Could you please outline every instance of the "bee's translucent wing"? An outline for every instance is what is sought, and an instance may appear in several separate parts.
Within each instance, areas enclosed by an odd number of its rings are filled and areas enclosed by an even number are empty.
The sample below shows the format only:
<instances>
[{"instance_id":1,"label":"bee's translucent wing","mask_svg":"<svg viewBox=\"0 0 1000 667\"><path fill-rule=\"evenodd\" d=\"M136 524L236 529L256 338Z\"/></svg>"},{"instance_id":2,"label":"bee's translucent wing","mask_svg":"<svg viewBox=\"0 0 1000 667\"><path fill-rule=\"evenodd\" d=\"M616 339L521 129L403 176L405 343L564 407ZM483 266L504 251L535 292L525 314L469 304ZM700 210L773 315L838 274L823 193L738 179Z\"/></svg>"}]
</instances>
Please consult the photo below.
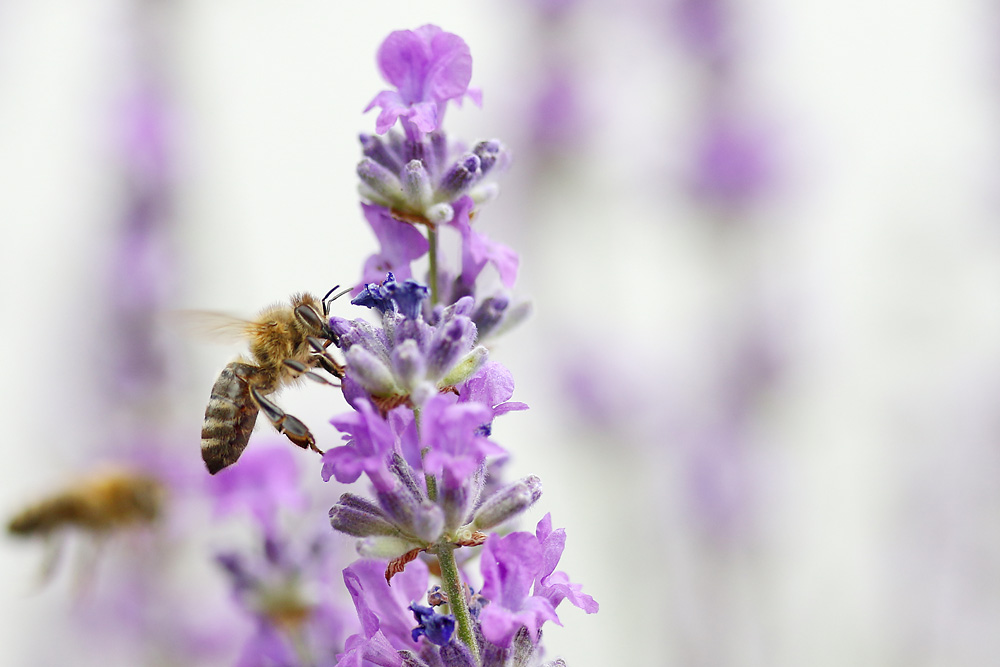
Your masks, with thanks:
<instances>
[{"instance_id":1,"label":"bee's translucent wing","mask_svg":"<svg viewBox=\"0 0 1000 667\"><path fill-rule=\"evenodd\" d=\"M200 339L223 343L231 343L242 342L260 328L257 323L220 312L197 310L172 311L170 321L187 334Z\"/></svg>"}]
</instances>

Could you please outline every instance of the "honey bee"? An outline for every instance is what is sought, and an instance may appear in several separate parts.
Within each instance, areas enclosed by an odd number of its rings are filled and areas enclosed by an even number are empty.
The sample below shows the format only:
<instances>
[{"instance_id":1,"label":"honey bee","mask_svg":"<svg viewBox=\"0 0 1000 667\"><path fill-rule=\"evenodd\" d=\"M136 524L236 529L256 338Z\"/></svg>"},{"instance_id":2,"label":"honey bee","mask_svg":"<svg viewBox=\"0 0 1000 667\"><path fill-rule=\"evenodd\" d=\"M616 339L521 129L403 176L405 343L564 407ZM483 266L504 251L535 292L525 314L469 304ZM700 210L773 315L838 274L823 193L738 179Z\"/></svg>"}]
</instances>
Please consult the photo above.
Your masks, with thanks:
<instances>
[{"instance_id":1,"label":"honey bee","mask_svg":"<svg viewBox=\"0 0 1000 667\"><path fill-rule=\"evenodd\" d=\"M343 291L331 297L335 286L321 301L308 293L292 295L289 303L266 307L254 321L230 320L228 326L249 341L249 357L240 356L224 368L213 386L205 415L201 436L202 457L210 473L214 474L236 462L246 447L259 411L263 413L277 430L298 446L322 453L316 446L314 437L302 421L286 413L267 397L299 377L304 375L321 382L332 384L310 369L318 366L338 378L343 378L343 367L325 352L330 343L339 347L339 338L331 329L327 320L330 302L348 291Z\"/></svg>"},{"instance_id":2,"label":"honey bee","mask_svg":"<svg viewBox=\"0 0 1000 667\"><path fill-rule=\"evenodd\" d=\"M109 533L120 528L152 523L160 516L165 496L165 488L160 481L148 475L125 469L116 469L95 474L23 510L8 522L8 533L21 537L46 536L65 528L75 528L97 534Z\"/></svg>"}]
</instances>

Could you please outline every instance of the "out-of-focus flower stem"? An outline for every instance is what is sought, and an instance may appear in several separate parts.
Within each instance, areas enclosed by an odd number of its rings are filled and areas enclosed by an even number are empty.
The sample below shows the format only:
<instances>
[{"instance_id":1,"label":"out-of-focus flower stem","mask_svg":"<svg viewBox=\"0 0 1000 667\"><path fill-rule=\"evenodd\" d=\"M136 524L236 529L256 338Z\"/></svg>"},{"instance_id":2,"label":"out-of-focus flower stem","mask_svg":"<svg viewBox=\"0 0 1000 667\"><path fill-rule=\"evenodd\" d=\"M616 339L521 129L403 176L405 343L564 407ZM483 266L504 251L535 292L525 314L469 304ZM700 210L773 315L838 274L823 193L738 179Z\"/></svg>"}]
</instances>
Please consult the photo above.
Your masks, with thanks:
<instances>
[{"instance_id":1,"label":"out-of-focus flower stem","mask_svg":"<svg viewBox=\"0 0 1000 667\"><path fill-rule=\"evenodd\" d=\"M437 555L440 565L442 584L447 595L452 614L456 620L458 635L462 642L468 646L477 664L481 664L480 654L473 630L472 620L464 593L454 553L455 545L448 543L440 543L434 547L433 553Z\"/></svg>"},{"instance_id":2,"label":"out-of-focus flower stem","mask_svg":"<svg viewBox=\"0 0 1000 667\"><path fill-rule=\"evenodd\" d=\"M429 258L429 278L430 298L432 306L438 304L438 289L437 250L438 246L436 229L432 226L428 226Z\"/></svg>"},{"instance_id":3,"label":"out-of-focus flower stem","mask_svg":"<svg viewBox=\"0 0 1000 667\"><path fill-rule=\"evenodd\" d=\"M301 627L289 628L288 635L294 652L300 664L304 667L310 667L316 664L312 656L305 636Z\"/></svg>"}]
</instances>

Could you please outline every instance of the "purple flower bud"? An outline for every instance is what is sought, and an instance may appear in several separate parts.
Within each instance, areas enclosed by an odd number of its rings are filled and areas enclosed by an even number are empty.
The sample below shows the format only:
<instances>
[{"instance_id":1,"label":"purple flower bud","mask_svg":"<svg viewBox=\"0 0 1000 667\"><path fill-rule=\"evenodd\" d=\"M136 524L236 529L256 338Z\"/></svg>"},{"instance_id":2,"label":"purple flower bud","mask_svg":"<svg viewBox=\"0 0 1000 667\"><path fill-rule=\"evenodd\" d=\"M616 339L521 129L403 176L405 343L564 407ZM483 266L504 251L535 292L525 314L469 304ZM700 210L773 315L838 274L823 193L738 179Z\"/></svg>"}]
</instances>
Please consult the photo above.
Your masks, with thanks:
<instances>
[{"instance_id":1,"label":"purple flower bud","mask_svg":"<svg viewBox=\"0 0 1000 667\"><path fill-rule=\"evenodd\" d=\"M421 504L412 522L412 533L417 537L428 543L434 543L440 539L445 526L445 516L442 508L429 500L425 500Z\"/></svg>"},{"instance_id":2,"label":"purple flower bud","mask_svg":"<svg viewBox=\"0 0 1000 667\"><path fill-rule=\"evenodd\" d=\"M362 182L368 189L364 196L376 203L391 207L395 206L406 200L399 178L392 172L372 159L365 156L359 163L357 167L357 173Z\"/></svg>"},{"instance_id":3,"label":"purple flower bud","mask_svg":"<svg viewBox=\"0 0 1000 667\"><path fill-rule=\"evenodd\" d=\"M408 650L402 650L397 653L403 661L401 667L429 667L427 663L412 652Z\"/></svg>"},{"instance_id":4,"label":"purple flower bud","mask_svg":"<svg viewBox=\"0 0 1000 667\"><path fill-rule=\"evenodd\" d=\"M344 354L347 362L347 373L372 396L388 396L401 393L401 388L396 384L390 369L383 361L361 346L353 346Z\"/></svg>"},{"instance_id":5,"label":"purple flower bud","mask_svg":"<svg viewBox=\"0 0 1000 667\"><path fill-rule=\"evenodd\" d=\"M426 372L425 358L420 351L416 341L411 339L402 342L392 351L392 369L395 376L402 382L404 389L412 391L424 377Z\"/></svg>"},{"instance_id":6,"label":"purple flower bud","mask_svg":"<svg viewBox=\"0 0 1000 667\"><path fill-rule=\"evenodd\" d=\"M435 131L428 135L430 146L430 150L427 155L433 162L428 164L428 168L431 173L437 173L439 169L442 169L446 163L448 155L448 150L447 137L443 132Z\"/></svg>"},{"instance_id":7,"label":"purple flower bud","mask_svg":"<svg viewBox=\"0 0 1000 667\"><path fill-rule=\"evenodd\" d=\"M394 153L390 151L384 142L379 137L365 134L361 134L359 138L362 146L362 151L363 155L370 158L380 165L384 167L391 173L398 174L402 168L402 163Z\"/></svg>"},{"instance_id":8,"label":"purple flower bud","mask_svg":"<svg viewBox=\"0 0 1000 667\"><path fill-rule=\"evenodd\" d=\"M436 197L442 201L451 201L459 196L482 177L481 162L478 156L472 153L466 153L456 161L442 177L436 190Z\"/></svg>"},{"instance_id":9,"label":"purple flower bud","mask_svg":"<svg viewBox=\"0 0 1000 667\"><path fill-rule=\"evenodd\" d=\"M503 295L485 298L478 306L471 317L472 320L476 327L480 337L486 337L501 321L510 303L509 298Z\"/></svg>"},{"instance_id":10,"label":"purple flower bud","mask_svg":"<svg viewBox=\"0 0 1000 667\"><path fill-rule=\"evenodd\" d=\"M346 492L335 505L329 510L329 517L333 528L340 532L357 537L365 537L379 535L400 536L399 530L392 525L378 506L363 498Z\"/></svg>"},{"instance_id":11,"label":"purple flower bud","mask_svg":"<svg viewBox=\"0 0 1000 667\"><path fill-rule=\"evenodd\" d=\"M452 642L440 648L440 657L443 664L449 667L477 667L478 664L473 657L469 649L464 643L458 642Z\"/></svg>"},{"instance_id":12,"label":"purple flower bud","mask_svg":"<svg viewBox=\"0 0 1000 667\"><path fill-rule=\"evenodd\" d=\"M341 338L341 347L345 352L356 346L363 347L376 356L383 358L389 358L388 342L382 330L361 319L350 321L336 317L330 319L331 329Z\"/></svg>"},{"instance_id":13,"label":"purple flower bud","mask_svg":"<svg viewBox=\"0 0 1000 667\"><path fill-rule=\"evenodd\" d=\"M542 488L540 479L532 474L498 491L488 498L477 511L473 524L476 529L483 530L488 530L520 514L536 502L542 496Z\"/></svg>"},{"instance_id":14,"label":"purple flower bud","mask_svg":"<svg viewBox=\"0 0 1000 667\"><path fill-rule=\"evenodd\" d=\"M429 347L427 355L428 367L428 376L438 378L444 376L469 350L476 335L475 327L469 318L464 316L458 316L444 323L437 332Z\"/></svg>"},{"instance_id":15,"label":"purple flower bud","mask_svg":"<svg viewBox=\"0 0 1000 667\"><path fill-rule=\"evenodd\" d=\"M388 469L409 492L413 498L419 501L424 498L424 492L413 477L411 473L411 469L406 460L395 451L390 457Z\"/></svg>"},{"instance_id":16,"label":"purple flower bud","mask_svg":"<svg viewBox=\"0 0 1000 667\"><path fill-rule=\"evenodd\" d=\"M453 304L444 309L442 316L442 320L448 319L454 316L469 316L473 311L475 303L473 297L469 296L463 296Z\"/></svg>"},{"instance_id":17,"label":"purple flower bud","mask_svg":"<svg viewBox=\"0 0 1000 667\"><path fill-rule=\"evenodd\" d=\"M427 146L422 138L417 140L408 137L403 139L402 146L402 155L407 163L415 161L422 162L426 158Z\"/></svg>"},{"instance_id":18,"label":"purple flower bud","mask_svg":"<svg viewBox=\"0 0 1000 667\"><path fill-rule=\"evenodd\" d=\"M427 500L416 495L405 484L401 484L394 489L379 491L376 495L379 505L391 521L404 532L427 543L431 543L437 540L440 536L444 526L444 515L441 508Z\"/></svg>"},{"instance_id":19,"label":"purple flower bud","mask_svg":"<svg viewBox=\"0 0 1000 667\"><path fill-rule=\"evenodd\" d=\"M420 208L424 208L430 203L433 189L428 171L421 160L411 160L403 170L402 183L405 196L411 204L417 204Z\"/></svg>"},{"instance_id":20,"label":"purple flower bud","mask_svg":"<svg viewBox=\"0 0 1000 667\"><path fill-rule=\"evenodd\" d=\"M449 530L454 530L466 523L473 495L472 490L468 485L453 487L443 485L439 492L438 502L444 510L445 524Z\"/></svg>"},{"instance_id":21,"label":"purple flower bud","mask_svg":"<svg viewBox=\"0 0 1000 667\"><path fill-rule=\"evenodd\" d=\"M490 140L477 143L472 152L480 159L480 167L482 175L488 174L492 169L501 157L506 155L503 145L497 140Z\"/></svg>"}]
</instances>

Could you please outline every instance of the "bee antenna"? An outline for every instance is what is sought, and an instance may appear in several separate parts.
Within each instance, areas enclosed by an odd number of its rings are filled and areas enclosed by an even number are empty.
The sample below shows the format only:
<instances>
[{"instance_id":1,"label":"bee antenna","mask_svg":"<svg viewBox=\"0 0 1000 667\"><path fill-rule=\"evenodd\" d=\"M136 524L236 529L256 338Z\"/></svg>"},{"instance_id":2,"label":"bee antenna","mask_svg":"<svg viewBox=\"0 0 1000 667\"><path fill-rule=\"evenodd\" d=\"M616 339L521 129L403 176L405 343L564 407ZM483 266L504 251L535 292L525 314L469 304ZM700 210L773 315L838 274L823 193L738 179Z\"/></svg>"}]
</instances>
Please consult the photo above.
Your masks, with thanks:
<instances>
[{"instance_id":1,"label":"bee antenna","mask_svg":"<svg viewBox=\"0 0 1000 667\"><path fill-rule=\"evenodd\" d=\"M336 285L327 292L322 301L325 317L328 313L329 309L329 304L333 301L354 289L349 287L339 292L331 297L334 292L339 289L340 285Z\"/></svg>"}]
</instances>

